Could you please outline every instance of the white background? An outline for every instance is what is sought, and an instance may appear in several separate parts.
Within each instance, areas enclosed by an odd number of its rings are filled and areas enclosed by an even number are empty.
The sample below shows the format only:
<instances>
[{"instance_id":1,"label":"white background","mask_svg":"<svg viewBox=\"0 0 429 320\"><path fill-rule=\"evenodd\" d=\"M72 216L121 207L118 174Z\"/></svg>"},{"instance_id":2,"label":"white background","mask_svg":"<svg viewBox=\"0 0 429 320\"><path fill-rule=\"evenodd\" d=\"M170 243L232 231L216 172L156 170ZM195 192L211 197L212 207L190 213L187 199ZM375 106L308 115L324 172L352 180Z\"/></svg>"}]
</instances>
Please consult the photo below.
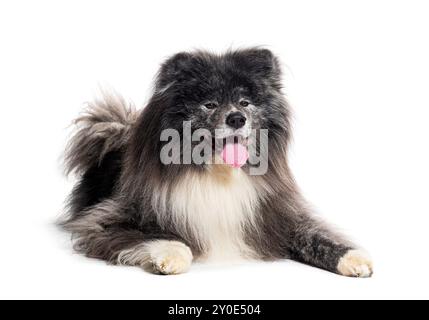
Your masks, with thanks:
<instances>
[{"instance_id":1,"label":"white background","mask_svg":"<svg viewBox=\"0 0 429 320\"><path fill-rule=\"evenodd\" d=\"M336 298L429 298L428 246L429 128L429 9L427 1L184 1L104 1L2 1L0 5L0 140L1 144L0 259L0 298L233 298L237 299ZM62 176L60 157L69 131L67 127L81 109L84 102L93 99L99 84L111 86L141 107L148 99L154 74L162 60L177 51L201 48L217 51L249 45L265 45L280 57L285 69L285 91L293 107L295 133L290 155L292 168L304 193L318 211L330 221L341 227L372 254L376 267L373 279L349 279L289 261L221 267L197 265L186 275L168 277L154 276L135 268L113 267L72 253L69 237L53 227L74 180Z\"/></svg>"}]
</instances>

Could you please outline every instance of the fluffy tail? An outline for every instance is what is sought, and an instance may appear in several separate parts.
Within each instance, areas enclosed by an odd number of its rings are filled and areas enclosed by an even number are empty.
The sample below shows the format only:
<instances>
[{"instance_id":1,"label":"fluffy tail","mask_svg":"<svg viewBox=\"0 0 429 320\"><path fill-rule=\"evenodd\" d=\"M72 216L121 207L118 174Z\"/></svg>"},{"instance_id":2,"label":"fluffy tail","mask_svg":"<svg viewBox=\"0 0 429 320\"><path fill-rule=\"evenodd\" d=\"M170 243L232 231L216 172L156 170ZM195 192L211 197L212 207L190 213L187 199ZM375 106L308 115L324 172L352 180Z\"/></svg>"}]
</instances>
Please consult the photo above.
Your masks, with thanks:
<instances>
[{"instance_id":1,"label":"fluffy tail","mask_svg":"<svg viewBox=\"0 0 429 320\"><path fill-rule=\"evenodd\" d=\"M103 158L108 152L118 150L125 145L128 139L130 128L135 121L138 114L134 106L126 103L122 97L116 94L107 94L103 93L102 97L89 104L81 116L74 121L76 128L74 133L67 145L64 158L66 173L68 174L72 172L82 174L92 167L100 165Z\"/></svg>"}]
</instances>

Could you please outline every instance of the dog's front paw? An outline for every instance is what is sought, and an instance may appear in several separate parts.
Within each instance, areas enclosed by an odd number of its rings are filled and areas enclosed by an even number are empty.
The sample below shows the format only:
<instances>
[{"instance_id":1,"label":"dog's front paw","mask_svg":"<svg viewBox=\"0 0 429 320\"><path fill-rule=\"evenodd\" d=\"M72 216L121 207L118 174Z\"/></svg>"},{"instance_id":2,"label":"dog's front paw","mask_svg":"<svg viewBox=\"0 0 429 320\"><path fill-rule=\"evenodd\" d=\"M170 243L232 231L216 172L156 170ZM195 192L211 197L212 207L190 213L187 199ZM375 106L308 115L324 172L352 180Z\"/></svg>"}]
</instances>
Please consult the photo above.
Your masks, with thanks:
<instances>
[{"instance_id":1,"label":"dog's front paw","mask_svg":"<svg viewBox=\"0 0 429 320\"><path fill-rule=\"evenodd\" d=\"M156 241L151 244L149 249L150 255L150 261L154 272L165 275L181 274L189 270L193 259L192 253L189 247L182 243L177 241Z\"/></svg>"},{"instance_id":2,"label":"dog's front paw","mask_svg":"<svg viewBox=\"0 0 429 320\"><path fill-rule=\"evenodd\" d=\"M371 259L368 256L363 250L349 250L339 261L337 267L338 272L342 275L352 277L371 277L373 273L373 267Z\"/></svg>"}]
</instances>

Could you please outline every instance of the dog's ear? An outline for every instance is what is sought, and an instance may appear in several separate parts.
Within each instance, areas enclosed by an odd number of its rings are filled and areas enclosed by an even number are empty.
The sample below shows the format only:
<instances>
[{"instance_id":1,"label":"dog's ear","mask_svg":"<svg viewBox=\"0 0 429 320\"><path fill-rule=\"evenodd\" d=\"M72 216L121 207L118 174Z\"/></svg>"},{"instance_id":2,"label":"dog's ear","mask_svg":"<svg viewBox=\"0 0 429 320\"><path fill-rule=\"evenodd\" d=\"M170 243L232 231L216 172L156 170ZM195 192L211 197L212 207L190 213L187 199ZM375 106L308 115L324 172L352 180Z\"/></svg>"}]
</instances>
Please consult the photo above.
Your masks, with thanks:
<instances>
[{"instance_id":1,"label":"dog's ear","mask_svg":"<svg viewBox=\"0 0 429 320\"><path fill-rule=\"evenodd\" d=\"M175 81L181 78L181 75L185 72L190 68L193 57L192 53L185 52L181 52L174 55L165 61L162 65L158 74L157 87L159 89L167 87Z\"/></svg>"},{"instance_id":2,"label":"dog's ear","mask_svg":"<svg viewBox=\"0 0 429 320\"><path fill-rule=\"evenodd\" d=\"M280 64L277 58L270 50L262 48L252 48L236 51L233 55L234 60L238 67L253 74L257 76L262 77L272 82L273 85L280 85L281 71Z\"/></svg>"}]
</instances>

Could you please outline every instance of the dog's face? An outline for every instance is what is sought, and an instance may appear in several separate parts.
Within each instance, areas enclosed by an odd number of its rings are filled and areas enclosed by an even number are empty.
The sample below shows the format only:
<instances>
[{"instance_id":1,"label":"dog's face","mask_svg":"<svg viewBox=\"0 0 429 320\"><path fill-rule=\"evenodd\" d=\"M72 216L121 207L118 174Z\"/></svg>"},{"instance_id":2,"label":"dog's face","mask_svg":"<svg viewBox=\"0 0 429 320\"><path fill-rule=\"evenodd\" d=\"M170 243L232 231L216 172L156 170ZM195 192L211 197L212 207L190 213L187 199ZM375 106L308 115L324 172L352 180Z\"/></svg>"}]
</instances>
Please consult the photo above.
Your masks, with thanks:
<instances>
[{"instance_id":1,"label":"dog's face","mask_svg":"<svg viewBox=\"0 0 429 320\"><path fill-rule=\"evenodd\" d=\"M260 129L277 130L285 126L285 106L281 98L280 70L278 61L270 51L265 49L248 49L229 52L223 55L216 55L204 52L186 53L177 54L165 62L159 73L156 84L156 94L163 95L166 106L162 112L161 119L162 129L180 129L184 121L191 121L192 130L205 129L209 131L214 138L215 144L230 137L235 137L241 144L246 144L251 131Z\"/></svg>"}]
</instances>

